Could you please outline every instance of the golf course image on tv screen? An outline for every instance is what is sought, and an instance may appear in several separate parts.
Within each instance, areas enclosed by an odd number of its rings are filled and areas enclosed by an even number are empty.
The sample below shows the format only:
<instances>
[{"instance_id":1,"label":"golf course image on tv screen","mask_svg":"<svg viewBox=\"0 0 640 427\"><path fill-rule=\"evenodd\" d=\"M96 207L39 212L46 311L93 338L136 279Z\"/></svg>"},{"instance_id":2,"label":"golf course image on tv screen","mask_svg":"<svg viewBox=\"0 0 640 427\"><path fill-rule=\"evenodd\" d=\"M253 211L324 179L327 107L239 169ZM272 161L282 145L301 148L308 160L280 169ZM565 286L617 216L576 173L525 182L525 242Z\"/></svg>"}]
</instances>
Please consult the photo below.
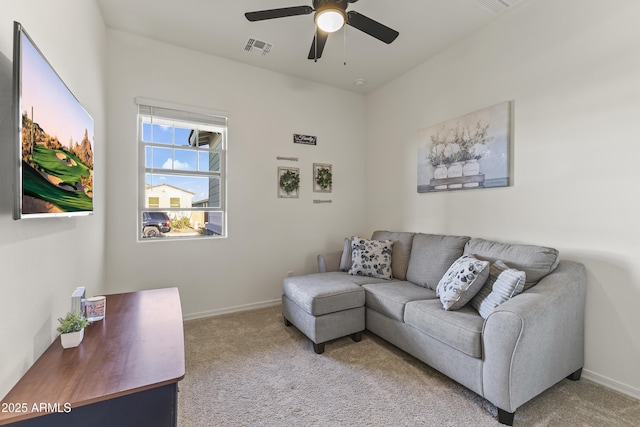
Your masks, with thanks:
<instances>
[{"instance_id":1,"label":"golf course image on tv screen","mask_svg":"<svg viewBox=\"0 0 640 427\"><path fill-rule=\"evenodd\" d=\"M19 91L20 119L20 158L21 172L19 176L21 182L20 217L36 216L87 214L93 212L93 120L60 78L23 29L18 24L16 36L19 41L20 63L18 79L20 83Z\"/></svg>"}]
</instances>

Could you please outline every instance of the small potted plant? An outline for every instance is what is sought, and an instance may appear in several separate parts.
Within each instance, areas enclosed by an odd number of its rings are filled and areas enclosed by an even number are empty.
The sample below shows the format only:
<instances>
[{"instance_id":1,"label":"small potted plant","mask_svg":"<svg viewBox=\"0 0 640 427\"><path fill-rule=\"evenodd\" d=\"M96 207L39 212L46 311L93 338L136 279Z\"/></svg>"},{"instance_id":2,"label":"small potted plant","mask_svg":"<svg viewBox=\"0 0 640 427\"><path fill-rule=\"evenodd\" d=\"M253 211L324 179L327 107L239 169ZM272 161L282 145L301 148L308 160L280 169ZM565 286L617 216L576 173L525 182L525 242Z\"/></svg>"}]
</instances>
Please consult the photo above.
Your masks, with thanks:
<instances>
[{"instance_id":1,"label":"small potted plant","mask_svg":"<svg viewBox=\"0 0 640 427\"><path fill-rule=\"evenodd\" d=\"M60 325L56 330L61 333L61 343L64 349L69 348L77 347L83 339L84 335L84 329L90 322L79 312L68 312L65 318L59 318Z\"/></svg>"}]
</instances>

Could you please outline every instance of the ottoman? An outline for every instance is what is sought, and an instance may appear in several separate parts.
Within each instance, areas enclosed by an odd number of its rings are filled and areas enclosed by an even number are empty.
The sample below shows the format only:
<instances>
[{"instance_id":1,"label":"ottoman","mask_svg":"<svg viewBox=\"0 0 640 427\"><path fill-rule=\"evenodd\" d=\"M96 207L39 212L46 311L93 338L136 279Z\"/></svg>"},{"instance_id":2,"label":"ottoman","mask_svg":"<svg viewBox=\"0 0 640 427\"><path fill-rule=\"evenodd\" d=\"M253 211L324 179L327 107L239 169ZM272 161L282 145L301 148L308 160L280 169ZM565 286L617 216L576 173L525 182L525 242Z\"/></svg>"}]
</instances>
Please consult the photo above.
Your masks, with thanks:
<instances>
[{"instance_id":1,"label":"ottoman","mask_svg":"<svg viewBox=\"0 0 640 427\"><path fill-rule=\"evenodd\" d=\"M365 292L359 285L342 280L331 275L317 274L312 275L288 277L283 280L282 312L285 325L289 326L294 325L313 342L314 351L318 354L324 353L325 342L349 335L356 342L360 341L365 327Z\"/></svg>"}]
</instances>

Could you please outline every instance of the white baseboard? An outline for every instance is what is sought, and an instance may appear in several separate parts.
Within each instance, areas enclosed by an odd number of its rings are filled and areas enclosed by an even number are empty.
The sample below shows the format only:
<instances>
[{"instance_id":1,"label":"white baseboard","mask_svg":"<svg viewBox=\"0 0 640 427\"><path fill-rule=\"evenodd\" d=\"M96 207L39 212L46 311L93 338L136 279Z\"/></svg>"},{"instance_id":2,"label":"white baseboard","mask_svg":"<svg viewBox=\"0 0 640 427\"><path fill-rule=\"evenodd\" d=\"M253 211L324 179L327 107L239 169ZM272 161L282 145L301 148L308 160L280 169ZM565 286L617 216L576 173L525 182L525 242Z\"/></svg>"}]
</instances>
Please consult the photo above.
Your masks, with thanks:
<instances>
[{"instance_id":1,"label":"white baseboard","mask_svg":"<svg viewBox=\"0 0 640 427\"><path fill-rule=\"evenodd\" d=\"M582 376L584 378L604 386L635 398L640 400L640 389L631 386L596 373L594 372L583 369Z\"/></svg>"},{"instance_id":2,"label":"white baseboard","mask_svg":"<svg viewBox=\"0 0 640 427\"><path fill-rule=\"evenodd\" d=\"M200 318L208 317L237 312L273 306L281 304L281 299L276 299L274 300L266 301L262 302L230 307L226 308L194 313L183 315L183 321L192 320Z\"/></svg>"}]
</instances>

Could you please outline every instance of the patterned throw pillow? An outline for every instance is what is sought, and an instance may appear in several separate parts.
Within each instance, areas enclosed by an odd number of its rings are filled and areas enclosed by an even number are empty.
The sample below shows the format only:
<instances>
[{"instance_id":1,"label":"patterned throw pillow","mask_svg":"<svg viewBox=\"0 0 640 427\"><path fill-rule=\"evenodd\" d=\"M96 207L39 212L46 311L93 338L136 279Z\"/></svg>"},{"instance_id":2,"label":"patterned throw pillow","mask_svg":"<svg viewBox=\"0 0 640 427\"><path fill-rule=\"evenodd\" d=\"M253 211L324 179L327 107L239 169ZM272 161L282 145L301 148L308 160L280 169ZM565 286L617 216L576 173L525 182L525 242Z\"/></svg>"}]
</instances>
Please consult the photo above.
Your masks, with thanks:
<instances>
[{"instance_id":1,"label":"patterned throw pillow","mask_svg":"<svg viewBox=\"0 0 640 427\"><path fill-rule=\"evenodd\" d=\"M387 279L392 279L391 261L393 241L389 240L381 241L373 240L369 240L357 237L353 237L351 241L352 255L352 264L348 273L352 275L356 275Z\"/></svg>"},{"instance_id":2,"label":"patterned throw pillow","mask_svg":"<svg viewBox=\"0 0 640 427\"><path fill-rule=\"evenodd\" d=\"M475 296L485 283L489 274L489 262L479 260L471 255L463 255L453 263L437 285L436 294L440 299L445 310L456 310L461 308Z\"/></svg>"},{"instance_id":3,"label":"patterned throw pillow","mask_svg":"<svg viewBox=\"0 0 640 427\"><path fill-rule=\"evenodd\" d=\"M522 292L526 281L526 273L509 267L503 261L499 260L491 264L488 280L478 293L471 301L471 304L480 314L485 319L501 304Z\"/></svg>"}]
</instances>

